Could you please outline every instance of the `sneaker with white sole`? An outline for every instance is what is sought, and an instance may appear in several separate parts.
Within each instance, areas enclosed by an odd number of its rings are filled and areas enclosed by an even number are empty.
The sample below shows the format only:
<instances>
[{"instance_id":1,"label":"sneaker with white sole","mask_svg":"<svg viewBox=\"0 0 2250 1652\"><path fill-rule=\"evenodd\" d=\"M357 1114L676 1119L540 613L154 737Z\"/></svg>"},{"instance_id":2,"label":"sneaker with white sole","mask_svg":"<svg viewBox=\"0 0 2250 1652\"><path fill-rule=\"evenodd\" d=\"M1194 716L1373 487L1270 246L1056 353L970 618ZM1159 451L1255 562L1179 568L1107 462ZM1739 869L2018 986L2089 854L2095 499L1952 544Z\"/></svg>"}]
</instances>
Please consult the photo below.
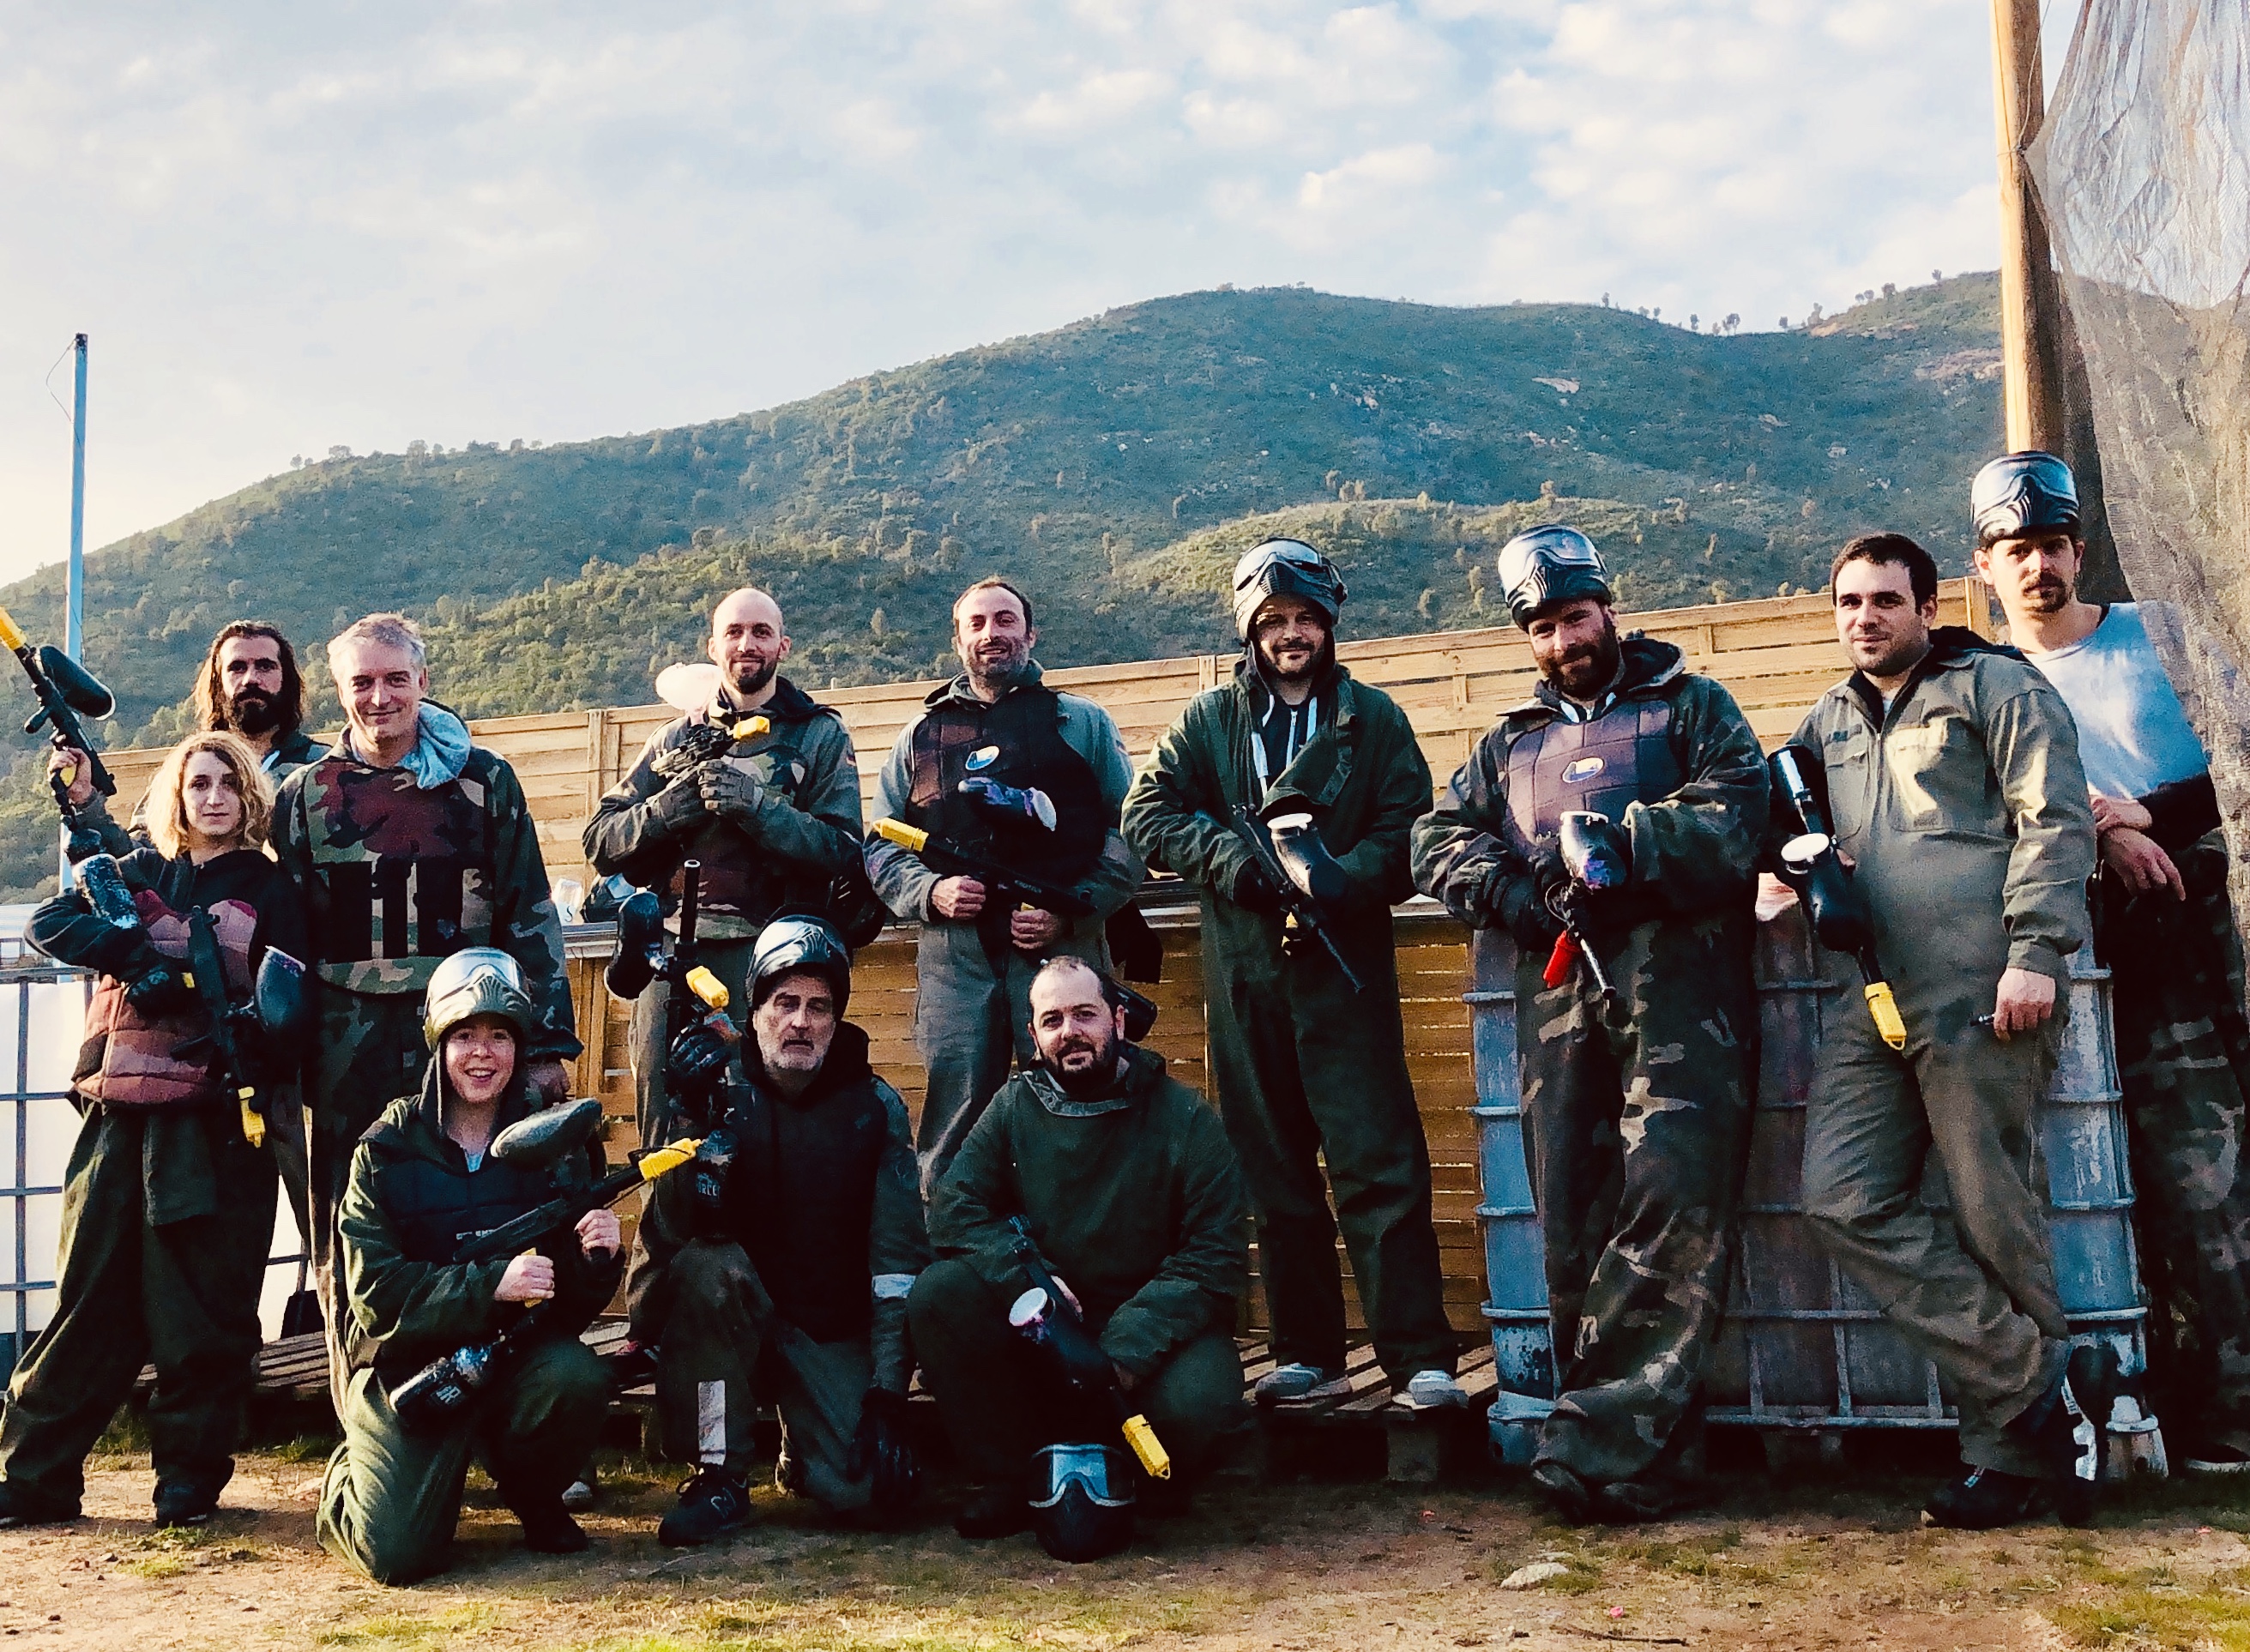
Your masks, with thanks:
<instances>
[{"instance_id":1,"label":"sneaker with white sole","mask_svg":"<svg viewBox=\"0 0 2250 1652\"><path fill-rule=\"evenodd\" d=\"M1325 1369L1301 1363L1293 1363L1280 1365L1259 1379L1252 1388L1252 1399L1260 1407L1315 1405L1338 1402L1349 1396L1350 1386L1346 1373L1340 1369Z\"/></svg>"},{"instance_id":2,"label":"sneaker with white sole","mask_svg":"<svg viewBox=\"0 0 2250 1652\"><path fill-rule=\"evenodd\" d=\"M1469 1402L1467 1395L1451 1372L1433 1368L1415 1372L1403 1388L1394 1389L1394 1400L1414 1411L1453 1407L1466 1408Z\"/></svg>"},{"instance_id":3,"label":"sneaker with white sole","mask_svg":"<svg viewBox=\"0 0 2250 1652\"><path fill-rule=\"evenodd\" d=\"M599 1485L595 1471L590 1469L584 1475L572 1482L561 1495L562 1506L567 1510L576 1513L591 1509L598 1499Z\"/></svg>"}]
</instances>

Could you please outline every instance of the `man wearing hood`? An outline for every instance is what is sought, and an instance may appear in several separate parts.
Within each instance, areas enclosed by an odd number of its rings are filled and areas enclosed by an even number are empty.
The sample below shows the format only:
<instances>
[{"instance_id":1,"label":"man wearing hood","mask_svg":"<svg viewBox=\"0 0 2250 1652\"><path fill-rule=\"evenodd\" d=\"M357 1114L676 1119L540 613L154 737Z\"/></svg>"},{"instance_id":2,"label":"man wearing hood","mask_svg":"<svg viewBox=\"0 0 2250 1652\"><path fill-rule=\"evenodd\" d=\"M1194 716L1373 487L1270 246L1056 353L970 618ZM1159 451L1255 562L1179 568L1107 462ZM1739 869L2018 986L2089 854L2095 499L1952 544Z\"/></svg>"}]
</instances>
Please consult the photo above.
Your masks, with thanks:
<instances>
[{"instance_id":1,"label":"man wearing hood","mask_svg":"<svg viewBox=\"0 0 2250 1652\"><path fill-rule=\"evenodd\" d=\"M431 701L420 633L404 615L375 613L354 623L329 644L328 660L347 722L335 747L283 784L274 811L273 852L304 899L320 990L317 1054L307 1065L310 1176L310 1250L329 1340L331 1382L340 1409L355 1329L334 1256L334 1220L355 1144L389 1098L416 1089L431 1058L421 1028L421 998L444 959L468 946L494 946L515 960L533 1007L518 1054L532 1088L549 1101L560 1100L568 1084L563 1063L580 1054L561 934L535 825L516 774L500 755L473 745L460 717Z\"/></svg>"},{"instance_id":2,"label":"man wearing hood","mask_svg":"<svg viewBox=\"0 0 2250 1652\"><path fill-rule=\"evenodd\" d=\"M1108 714L1088 699L1046 688L1033 651L1038 637L1028 598L1007 581L988 577L967 589L954 605L955 646L964 672L927 698L924 711L901 732L880 773L873 799L876 819L896 819L986 859L1073 892L1091 911L1077 918L1026 905L1006 910L977 878L937 874L913 851L873 835L865 844L866 870L879 896L900 919L919 923L914 1038L928 1078L916 1140L926 1199L1013 1062L1036 1059L1027 1034L1029 982L1043 958L1067 954L1109 968L1105 924L1138 890L1142 868L1117 831L1117 819L1133 774L1121 736Z\"/></svg>"},{"instance_id":3,"label":"man wearing hood","mask_svg":"<svg viewBox=\"0 0 2250 1652\"><path fill-rule=\"evenodd\" d=\"M740 1081L726 1071L726 1047L708 1028L690 1029L673 1063L677 1103L703 1130L702 1162L658 1184L642 1234L652 1267L636 1269L631 1296L636 1334L656 1325L656 1376L667 1456L698 1465L658 1533L668 1547L705 1545L748 1522L756 1415L762 1399L777 1407L783 1441L777 1483L877 1526L895 1523L911 1510L918 1476L906 1437L906 1398L913 1364L906 1337L908 1293L928 1256L907 1109L895 1091L870 1068L866 1032L842 1020L850 994L849 955L836 931L818 918L783 916L764 927L748 970L749 1038L742 1042Z\"/></svg>"},{"instance_id":4,"label":"man wearing hood","mask_svg":"<svg viewBox=\"0 0 2250 1652\"><path fill-rule=\"evenodd\" d=\"M1277 1367L1257 1384L1260 1403L1333 1404L1345 1393L1346 1315L1335 1247L1340 1225L1377 1355L1398 1399L1414 1407L1466 1404L1453 1375L1460 1343L1445 1314L1428 1151L1405 1061L1391 908L1409 895L1408 833L1431 801L1432 778L1405 714L1384 693L1355 681L1336 660L1334 630L1346 588L1329 560L1301 542L1273 539L1247 551L1233 570L1234 618L1243 652L1232 684L1200 694L1161 738L1127 800L1123 826L1131 847L1200 890L1211 1068L1222 1111L1256 1208L1261 1271ZM1356 992L1334 959L1285 925L1282 898L1235 830L1239 805L1265 817L1308 812L1342 877L1326 923L1362 985Z\"/></svg>"},{"instance_id":5,"label":"man wearing hood","mask_svg":"<svg viewBox=\"0 0 2250 1652\"><path fill-rule=\"evenodd\" d=\"M2036 1158L2035 1108L2050 1086L2067 1006L2068 959L2089 933L2085 888L2097 862L2094 818L2074 722L2064 699L2022 656L1960 627L1936 627L1937 568L1927 550L1902 536L1880 533L1849 542L1831 570L1837 632L1855 668L1806 715L1791 742L1825 778L1832 831L1871 919L1875 953L1893 987L1908 1041L1894 1050L1862 1013L1827 1017L1805 1123L1802 1200L1820 1241L1912 1346L1933 1361L1958 1410L1963 1473L1925 1503L1925 1520L1941 1526L1981 1530L2016 1523L2050 1501L2067 1522L2084 1524L2100 1487L2117 1360L2107 1346L2073 1347L2057 1288ZM1933 1158L1950 1197L1942 1211L1920 1197Z\"/></svg>"},{"instance_id":6,"label":"man wearing hood","mask_svg":"<svg viewBox=\"0 0 2250 1652\"><path fill-rule=\"evenodd\" d=\"M914 1343L955 1448L976 1485L956 1519L956 1531L973 1540L1004 1537L1030 1526L1032 1454L1049 1443L1095 1438L1121 1448L1114 1416L1087 1415L1010 1322L1010 1307L1034 1282L1022 1252L1026 1241L1073 1303L1125 1389L1173 1459L1176 1487L1185 1488L1246 1421L1233 1320L1248 1275L1241 1179L1223 1126L1197 1093L1165 1075L1162 1057L1128 1043L1102 977L1083 959L1059 957L1041 968L1029 992L1038 1064L1010 1081L992 1099L932 1196L928 1233L940 1259L921 1273L908 1303Z\"/></svg>"},{"instance_id":7,"label":"man wearing hood","mask_svg":"<svg viewBox=\"0 0 2250 1652\"><path fill-rule=\"evenodd\" d=\"M724 597L713 610L707 653L719 676L710 704L669 722L652 735L627 775L602 798L583 835L583 851L596 872L662 891L666 909L677 913L684 860L700 861L698 959L740 999L754 944L763 926L783 909L823 909L835 879L859 866L861 818L859 775L852 742L838 712L818 704L778 672L791 649L781 612L766 592L744 587ZM666 1014L671 987L658 979L634 1002L630 1043L640 1140L655 1145L671 1138L664 1080ZM698 724L743 732L723 750L693 764L671 757Z\"/></svg>"},{"instance_id":8,"label":"man wearing hood","mask_svg":"<svg viewBox=\"0 0 2250 1652\"><path fill-rule=\"evenodd\" d=\"M494 948L470 947L439 963L418 1003L431 1060L418 1093L393 1100L355 1145L338 1216L339 1245L356 1327L339 1417L344 1435L327 1467L315 1517L321 1545L379 1583L406 1584L445 1569L472 1454L481 1457L535 1553L576 1553L589 1542L561 1501L573 1466L592 1450L609 1402L609 1376L580 1337L614 1290L619 1274L620 1223L611 1209L587 1211L570 1231L514 1256L456 1264L460 1237L500 1227L534 1210L558 1192L558 1176L493 1157L488 1151L500 1134L544 1105L520 1058L539 1014L514 959ZM522 1339L452 1418L417 1429L404 1426L391 1401L403 1384L431 1362L505 1332ZM599 1174L600 1149L595 1145L585 1177Z\"/></svg>"},{"instance_id":9,"label":"man wearing hood","mask_svg":"<svg viewBox=\"0 0 2250 1652\"><path fill-rule=\"evenodd\" d=\"M1677 646L1617 632L1605 563L1584 535L1557 524L1520 534L1500 552L1500 587L1542 677L1531 697L1485 733L1413 838L1415 881L1467 923L1508 930L1519 948L1515 998L1528 1156L1543 1237L1554 1337L1556 1400L1543 1430L1531 1475L1566 1518L1660 1519L1691 1490L1696 1393L1724 1306L1728 1229L1744 1172L1757 1020L1750 969L1757 863L1767 814L1767 771L1756 735L1723 686L1687 668ZM1617 993L1605 999L1583 959L1546 985L1570 878L1558 841L1563 815L1596 814L1631 871L1622 886L1587 896L1587 937Z\"/></svg>"}]
</instances>

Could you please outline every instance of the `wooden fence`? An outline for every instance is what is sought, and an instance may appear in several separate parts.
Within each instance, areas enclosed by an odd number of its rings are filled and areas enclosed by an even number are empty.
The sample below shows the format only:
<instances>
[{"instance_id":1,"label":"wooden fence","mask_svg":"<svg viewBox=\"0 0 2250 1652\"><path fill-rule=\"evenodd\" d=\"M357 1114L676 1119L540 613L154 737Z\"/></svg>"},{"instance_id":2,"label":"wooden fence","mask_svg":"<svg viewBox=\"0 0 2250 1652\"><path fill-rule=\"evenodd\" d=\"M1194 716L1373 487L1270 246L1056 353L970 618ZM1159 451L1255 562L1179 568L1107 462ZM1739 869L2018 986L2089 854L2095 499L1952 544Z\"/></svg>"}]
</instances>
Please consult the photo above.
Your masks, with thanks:
<instances>
[{"instance_id":1,"label":"wooden fence","mask_svg":"<svg viewBox=\"0 0 2250 1652\"><path fill-rule=\"evenodd\" d=\"M1401 909L1395 920L1409 1063L1431 1148L1449 1314L1463 1333L1482 1336L1483 1261L1475 1216L1478 1176L1468 1015L1460 996L1470 987L1466 930L1426 902ZM1725 682L1769 749L1786 738L1813 700L1847 670L1825 594L1631 615L1627 623L1682 648L1690 666ZM1342 643L1338 654L1357 679L1384 689L1408 712L1439 786L1459 767L1476 736L1529 694L1536 678L1526 641L1513 627ZM551 875L591 883L579 841L599 797L630 767L645 739L674 714L660 705L477 720L471 726L479 742L507 757L525 785ZM1203 656L1049 671L1047 683L1093 698L1111 712L1136 764L1195 693L1227 680L1234 656ZM858 957L850 1015L871 1033L873 1063L918 1113L923 1075L912 1040L915 974L912 930L897 925ZM612 1149L631 1144L632 1102L626 1054L628 1005L611 1000L600 981L607 932L573 937L572 978L584 1054L576 1093L601 1095L612 1118ZM1208 1091L1199 938L1192 907L1160 907L1150 914L1165 943L1163 980L1151 991L1162 1010L1151 1042L1183 1081ZM855 741L865 799L891 746L937 682L931 681L818 692L843 715ZM1941 620L1992 634L1989 592L1980 581L1964 578L1943 586ZM120 784L121 818L143 792L162 750L127 750L108 757Z\"/></svg>"}]
</instances>

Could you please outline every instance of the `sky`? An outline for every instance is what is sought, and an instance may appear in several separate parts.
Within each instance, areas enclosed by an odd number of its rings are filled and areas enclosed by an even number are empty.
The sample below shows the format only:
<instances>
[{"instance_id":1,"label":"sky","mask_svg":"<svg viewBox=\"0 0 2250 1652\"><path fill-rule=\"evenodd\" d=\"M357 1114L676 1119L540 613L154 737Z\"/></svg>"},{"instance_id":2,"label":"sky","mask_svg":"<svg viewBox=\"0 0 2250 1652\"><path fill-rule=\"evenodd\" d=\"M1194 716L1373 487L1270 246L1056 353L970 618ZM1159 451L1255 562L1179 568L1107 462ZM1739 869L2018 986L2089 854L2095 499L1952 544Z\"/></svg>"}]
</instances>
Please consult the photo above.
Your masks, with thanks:
<instances>
[{"instance_id":1,"label":"sky","mask_svg":"<svg viewBox=\"0 0 2250 1652\"><path fill-rule=\"evenodd\" d=\"M1451 304L1598 300L1765 328L1868 288L1998 263L1988 9L1964 0L1406 0L1355 7L1288 0L826 0L817 5L663 0L279 4L264 0L0 0L0 581L63 556L68 535L70 363L53 364L79 329L92 337L86 543L94 549L337 446L395 453L411 441L567 440L688 423L796 399L859 374L1059 325L1115 305L1232 281Z\"/></svg>"}]
</instances>

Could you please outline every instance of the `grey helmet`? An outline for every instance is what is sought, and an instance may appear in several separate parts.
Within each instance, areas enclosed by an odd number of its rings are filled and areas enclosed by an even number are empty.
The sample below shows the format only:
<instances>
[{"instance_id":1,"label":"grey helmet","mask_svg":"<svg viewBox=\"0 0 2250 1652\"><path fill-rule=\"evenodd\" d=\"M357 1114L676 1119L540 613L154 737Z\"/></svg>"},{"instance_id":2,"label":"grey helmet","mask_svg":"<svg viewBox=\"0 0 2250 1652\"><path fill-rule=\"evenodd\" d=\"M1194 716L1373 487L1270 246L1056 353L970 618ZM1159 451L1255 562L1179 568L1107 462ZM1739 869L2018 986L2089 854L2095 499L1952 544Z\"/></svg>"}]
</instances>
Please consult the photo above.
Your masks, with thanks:
<instances>
[{"instance_id":1,"label":"grey helmet","mask_svg":"<svg viewBox=\"0 0 2250 1652\"><path fill-rule=\"evenodd\" d=\"M2074 473L2065 460L2045 452L2033 450L2006 454L1984 465L1972 484L1970 508L1979 548L2035 532L2066 532L2075 537L2081 533L2081 516Z\"/></svg>"},{"instance_id":2,"label":"grey helmet","mask_svg":"<svg viewBox=\"0 0 2250 1652\"><path fill-rule=\"evenodd\" d=\"M497 1015L513 1023L521 1039L535 1025L535 1008L514 957L493 947L470 947L447 957L435 968L425 993L423 1029L427 1047L435 1054L448 1031L478 1015Z\"/></svg>"},{"instance_id":3,"label":"grey helmet","mask_svg":"<svg viewBox=\"0 0 2250 1652\"><path fill-rule=\"evenodd\" d=\"M1591 598L1609 604L1614 600L1605 560L1591 539L1575 529L1556 523L1531 529L1513 537L1501 550L1496 564L1501 593L1516 626L1527 631L1534 613L1543 606L1565 600Z\"/></svg>"},{"instance_id":4,"label":"grey helmet","mask_svg":"<svg viewBox=\"0 0 2250 1652\"><path fill-rule=\"evenodd\" d=\"M763 1001L765 985L790 973L810 971L824 976L834 992L836 1013L841 1017L849 1001L851 954L836 930L822 918L806 916L790 916L776 918L763 928L753 950L749 977L749 994L753 1008Z\"/></svg>"},{"instance_id":5,"label":"grey helmet","mask_svg":"<svg viewBox=\"0 0 2250 1652\"><path fill-rule=\"evenodd\" d=\"M1274 538L1254 546L1239 559L1232 572L1232 604L1239 641L1249 642L1253 617L1265 601L1274 596L1295 597L1311 602L1326 614L1332 628L1349 594L1344 581L1332 562L1315 548L1295 539Z\"/></svg>"},{"instance_id":6,"label":"grey helmet","mask_svg":"<svg viewBox=\"0 0 2250 1652\"><path fill-rule=\"evenodd\" d=\"M1034 1534L1043 1549L1053 1558L1070 1563L1089 1562L1118 1552L1130 1543L1134 1531L1133 1472L1122 1450L1096 1442L1049 1444L1034 1454L1031 1508Z\"/></svg>"}]
</instances>

